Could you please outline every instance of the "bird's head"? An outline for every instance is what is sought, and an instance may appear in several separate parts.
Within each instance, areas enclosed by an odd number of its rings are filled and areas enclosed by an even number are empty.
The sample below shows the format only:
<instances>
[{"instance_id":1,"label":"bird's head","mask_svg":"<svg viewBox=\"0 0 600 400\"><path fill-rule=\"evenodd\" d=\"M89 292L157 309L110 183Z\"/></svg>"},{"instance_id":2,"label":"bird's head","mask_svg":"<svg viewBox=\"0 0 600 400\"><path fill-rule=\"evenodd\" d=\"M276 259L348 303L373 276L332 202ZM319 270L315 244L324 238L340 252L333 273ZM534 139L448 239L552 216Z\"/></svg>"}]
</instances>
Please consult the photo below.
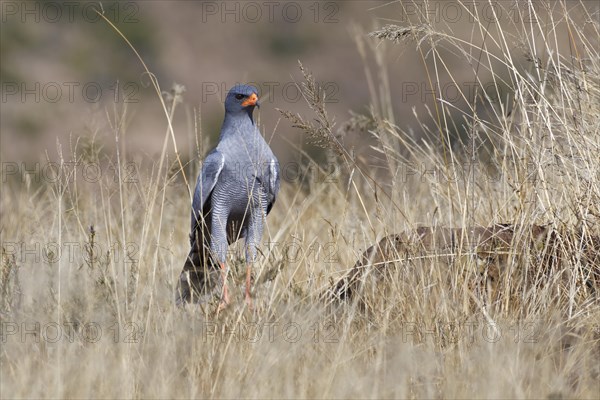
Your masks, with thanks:
<instances>
[{"instance_id":1,"label":"bird's head","mask_svg":"<svg viewBox=\"0 0 600 400\"><path fill-rule=\"evenodd\" d=\"M233 87L228 93L225 102L225 109L227 113L237 114L238 113L248 113L251 117L255 106L260 106L258 99L258 92L256 88L249 85L240 84Z\"/></svg>"}]
</instances>

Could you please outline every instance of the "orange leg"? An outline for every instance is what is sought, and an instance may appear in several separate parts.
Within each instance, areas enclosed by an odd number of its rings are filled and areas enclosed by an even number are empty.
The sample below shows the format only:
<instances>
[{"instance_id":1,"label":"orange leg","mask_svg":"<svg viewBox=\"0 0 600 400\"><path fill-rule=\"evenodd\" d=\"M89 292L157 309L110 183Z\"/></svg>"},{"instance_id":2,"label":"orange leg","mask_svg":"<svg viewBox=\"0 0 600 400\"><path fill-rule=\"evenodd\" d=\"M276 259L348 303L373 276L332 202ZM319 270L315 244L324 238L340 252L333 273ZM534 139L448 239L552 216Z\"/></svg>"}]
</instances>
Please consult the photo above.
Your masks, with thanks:
<instances>
[{"instance_id":1,"label":"orange leg","mask_svg":"<svg viewBox=\"0 0 600 400\"><path fill-rule=\"evenodd\" d=\"M245 301L247 306L251 311L253 308L251 294L250 289L251 291L251 264L249 263L247 264L246 277L246 278Z\"/></svg>"},{"instance_id":2,"label":"orange leg","mask_svg":"<svg viewBox=\"0 0 600 400\"><path fill-rule=\"evenodd\" d=\"M227 280L227 270L225 264L226 263L220 263L222 280L223 281L223 285L222 296L221 300L217 309L217 317L219 313L219 312L226 308L229 304L230 303L228 291Z\"/></svg>"}]
</instances>

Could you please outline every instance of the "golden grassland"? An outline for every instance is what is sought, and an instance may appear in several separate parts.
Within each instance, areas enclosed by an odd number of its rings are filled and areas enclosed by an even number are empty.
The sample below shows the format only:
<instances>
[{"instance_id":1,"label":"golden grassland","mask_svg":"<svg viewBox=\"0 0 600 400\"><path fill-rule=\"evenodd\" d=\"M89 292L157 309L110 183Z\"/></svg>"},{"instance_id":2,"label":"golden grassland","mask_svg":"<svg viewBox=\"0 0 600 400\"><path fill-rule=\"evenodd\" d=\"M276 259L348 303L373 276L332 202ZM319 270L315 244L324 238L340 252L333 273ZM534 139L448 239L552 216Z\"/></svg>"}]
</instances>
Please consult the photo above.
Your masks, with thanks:
<instances>
[{"instance_id":1,"label":"golden grassland","mask_svg":"<svg viewBox=\"0 0 600 400\"><path fill-rule=\"evenodd\" d=\"M600 260L589 246L599 234L600 198L600 85L599 26L591 16L584 25L572 20L566 8L546 14L543 23L503 29L476 23L474 36L468 42L424 21L408 26L389 25L356 40L364 60L379 59L386 48L403 39L418 46L434 83L439 75L454 76L447 58L461 59L477 78L485 72L497 90L511 89L506 101L492 106L485 90L466 100L467 108L458 114L453 105L441 98L430 111L434 125L421 124L422 132L406 132L390 111L394 96L385 89L389 74L382 65L366 69L372 95L370 113L356 114L338 128L328 117L319 86L304 66L301 89L314 114L305 116L284 110L281 115L323 149L330 163L326 168L312 160L283 179L281 191L267 224L260 256L254 267L254 312L245 308L243 300L243 252L238 243L230 253L233 306L215 318L215 301L181 309L174 307L174 289L188 248L189 194L199 167L180 163L171 129L166 129L163 154L150 161L118 141L130 130L125 109L109 114L118 153L106 156L91 137L57 145L62 159L44 172L3 179L0 197L2 221L0 394L3 398L72 397L113 398L249 397L266 398L376 397L380 398L597 398L600 392ZM336 299L331 290L367 248L386 235L414 230L419 224L452 227L490 226L504 222L519 227L501 247L481 250L478 242L425 255L417 245L386 254L385 259L367 259L352 299ZM343 136L352 130L369 136L383 173L345 146ZM534 225L555 233L552 240L530 241L529 236ZM172 115L181 94L176 90L164 103L166 115ZM558 46L555 34L566 30L570 46ZM518 62L514 49L522 49L530 61ZM497 268L493 280L486 276L492 263ZM544 257L550 244L556 257ZM382 262L386 273L373 273ZM202 135L190 128L201 144Z\"/></svg>"}]
</instances>

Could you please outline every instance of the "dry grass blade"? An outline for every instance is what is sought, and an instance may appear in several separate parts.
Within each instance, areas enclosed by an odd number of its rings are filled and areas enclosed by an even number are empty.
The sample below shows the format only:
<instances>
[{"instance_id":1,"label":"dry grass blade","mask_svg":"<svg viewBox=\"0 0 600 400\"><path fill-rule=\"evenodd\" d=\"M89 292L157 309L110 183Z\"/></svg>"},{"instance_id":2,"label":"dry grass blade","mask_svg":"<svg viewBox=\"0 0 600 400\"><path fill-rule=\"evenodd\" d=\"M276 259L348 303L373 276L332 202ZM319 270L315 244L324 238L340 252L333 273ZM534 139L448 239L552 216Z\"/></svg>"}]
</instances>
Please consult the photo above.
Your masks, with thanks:
<instances>
[{"instance_id":1,"label":"dry grass blade","mask_svg":"<svg viewBox=\"0 0 600 400\"><path fill-rule=\"evenodd\" d=\"M304 99L315 115L315 119L307 120L298 114L285 110L278 109L282 116L292 122L292 126L300 129L306 133L309 139L310 143L321 148L333 150L339 156L345 156L347 153L339 141L339 139L334 136L333 131L335 124L328 116L325 107L325 92L319 85L312 74L306 70L299 61L299 67L304 78L300 85L300 90Z\"/></svg>"},{"instance_id":2,"label":"dry grass blade","mask_svg":"<svg viewBox=\"0 0 600 400\"><path fill-rule=\"evenodd\" d=\"M407 39L416 40L419 47L424 41L437 38L440 34L440 33L434 30L429 26L424 24L423 25L419 25L403 27L392 24L388 24L377 30L370 32L368 36L380 39L385 39L397 43Z\"/></svg>"}]
</instances>

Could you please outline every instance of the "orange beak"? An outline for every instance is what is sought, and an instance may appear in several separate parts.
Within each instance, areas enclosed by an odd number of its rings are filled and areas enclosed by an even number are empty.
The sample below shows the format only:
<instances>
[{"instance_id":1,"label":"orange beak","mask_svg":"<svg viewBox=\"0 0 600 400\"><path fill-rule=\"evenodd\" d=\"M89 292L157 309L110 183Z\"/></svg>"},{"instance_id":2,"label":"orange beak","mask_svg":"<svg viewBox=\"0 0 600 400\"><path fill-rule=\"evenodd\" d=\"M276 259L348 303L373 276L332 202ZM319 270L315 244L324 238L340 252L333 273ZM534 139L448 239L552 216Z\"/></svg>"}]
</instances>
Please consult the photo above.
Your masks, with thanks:
<instances>
[{"instance_id":1,"label":"orange beak","mask_svg":"<svg viewBox=\"0 0 600 400\"><path fill-rule=\"evenodd\" d=\"M248 98L241 103L241 104L243 107L252 106L258 106L258 96L254 93L253 92Z\"/></svg>"}]
</instances>

